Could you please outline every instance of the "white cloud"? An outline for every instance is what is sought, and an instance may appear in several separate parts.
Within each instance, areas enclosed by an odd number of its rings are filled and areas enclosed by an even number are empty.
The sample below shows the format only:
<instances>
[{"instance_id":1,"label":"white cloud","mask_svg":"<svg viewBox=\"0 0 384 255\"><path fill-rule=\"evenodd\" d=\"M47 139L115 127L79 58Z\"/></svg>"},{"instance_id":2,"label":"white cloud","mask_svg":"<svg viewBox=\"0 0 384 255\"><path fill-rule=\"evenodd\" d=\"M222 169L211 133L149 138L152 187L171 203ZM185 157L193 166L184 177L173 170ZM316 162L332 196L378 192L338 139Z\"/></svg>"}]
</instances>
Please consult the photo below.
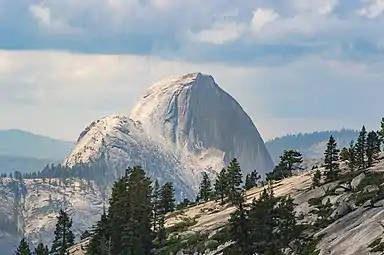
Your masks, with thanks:
<instances>
[{"instance_id":1,"label":"white cloud","mask_svg":"<svg viewBox=\"0 0 384 255\"><path fill-rule=\"evenodd\" d=\"M315 57L300 59L284 66L258 67L235 67L222 64L197 64L181 61L166 61L158 58L133 55L94 55L44 51L0 51L1 67L0 85L2 106L0 110L1 121L0 128L20 128L56 137L74 140L82 129L94 120L110 114L127 114L144 90L160 78L172 75L179 75L198 70L213 75L218 83L222 87L235 97L254 120L262 135L267 138L289 132L336 127L343 123L347 126L351 123L363 123L364 116L354 115L353 119L347 117L332 117L317 116L315 102L322 102L325 95L319 94L330 90L337 95L341 90L340 99L347 106L350 98L354 105L358 94L351 94L350 88L356 88L357 84L369 84L372 95L382 95L381 87L384 77L381 72L383 64L372 66ZM286 108L286 99L292 108L299 107L300 111L313 112L310 123L305 122L306 117L283 117L275 115ZM381 115L380 108L372 97L366 96L364 111L370 111L369 117L376 120Z\"/></svg>"},{"instance_id":2,"label":"white cloud","mask_svg":"<svg viewBox=\"0 0 384 255\"><path fill-rule=\"evenodd\" d=\"M296 9L300 12L302 13L311 12L317 13L322 15L326 15L331 14L334 10L339 4L339 0L310 0L312 1L304 0L293 0L293 4Z\"/></svg>"},{"instance_id":3,"label":"white cloud","mask_svg":"<svg viewBox=\"0 0 384 255\"><path fill-rule=\"evenodd\" d=\"M279 15L278 13L271 9L265 9L259 8L254 11L253 12L251 23L251 29L258 32L265 26L270 23L278 19Z\"/></svg>"},{"instance_id":4,"label":"white cloud","mask_svg":"<svg viewBox=\"0 0 384 255\"><path fill-rule=\"evenodd\" d=\"M366 6L362 8L359 10L359 14L368 18L375 18L381 15L384 11L384 0L367 0L364 2L367 2Z\"/></svg>"},{"instance_id":5,"label":"white cloud","mask_svg":"<svg viewBox=\"0 0 384 255\"><path fill-rule=\"evenodd\" d=\"M200 31L197 33L191 33L190 36L193 40L200 42L216 44L222 44L230 42L235 40L239 38L246 29L246 26L243 24L237 24L233 22L215 22L211 28Z\"/></svg>"}]
</instances>

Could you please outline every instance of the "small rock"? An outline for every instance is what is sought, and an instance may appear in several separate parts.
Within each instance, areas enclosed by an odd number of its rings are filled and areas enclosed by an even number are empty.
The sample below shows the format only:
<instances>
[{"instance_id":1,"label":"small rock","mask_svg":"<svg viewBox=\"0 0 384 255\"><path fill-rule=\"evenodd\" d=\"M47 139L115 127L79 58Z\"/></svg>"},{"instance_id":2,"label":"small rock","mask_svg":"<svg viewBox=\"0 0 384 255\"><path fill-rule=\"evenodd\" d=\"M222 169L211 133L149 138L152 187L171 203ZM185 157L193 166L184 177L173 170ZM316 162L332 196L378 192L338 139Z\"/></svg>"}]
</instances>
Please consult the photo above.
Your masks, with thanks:
<instances>
[{"instance_id":1,"label":"small rock","mask_svg":"<svg viewBox=\"0 0 384 255\"><path fill-rule=\"evenodd\" d=\"M340 195L344 193L345 191L345 189L341 187L339 189L338 187L335 191L334 190L335 194Z\"/></svg>"},{"instance_id":2,"label":"small rock","mask_svg":"<svg viewBox=\"0 0 384 255\"><path fill-rule=\"evenodd\" d=\"M379 187L375 185L369 185L364 188L364 192L369 193L379 191Z\"/></svg>"},{"instance_id":3,"label":"small rock","mask_svg":"<svg viewBox=\"0 0 384 255\"><path fill-rule=\"evenodd\" d=\"M353 211L347 203L342 203L334 210L330 217L334 219L336 219L340 218L344 216L350 212Z\"/></svg>"},{"instance_id":4,"label":"small rock","mask_svg":"<svg viewBox=\"0 0 384 255\"><path fill-rule=\"evenodd\" d=\"M357 188L362 181L365 177L365 175L366 174L362 173L356 177L351 181L351 185L352 189L357 189Z\"/></svg>"}]
</instances>

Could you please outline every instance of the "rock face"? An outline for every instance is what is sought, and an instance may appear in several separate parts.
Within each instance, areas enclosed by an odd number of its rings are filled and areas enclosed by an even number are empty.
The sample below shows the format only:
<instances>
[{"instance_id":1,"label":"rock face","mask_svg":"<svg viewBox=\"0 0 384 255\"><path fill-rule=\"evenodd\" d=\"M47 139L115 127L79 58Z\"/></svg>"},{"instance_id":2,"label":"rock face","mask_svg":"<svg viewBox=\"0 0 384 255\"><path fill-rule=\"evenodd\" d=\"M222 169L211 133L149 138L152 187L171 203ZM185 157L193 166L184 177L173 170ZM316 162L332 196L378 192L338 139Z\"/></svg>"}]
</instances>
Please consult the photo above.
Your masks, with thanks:
<instances>
[{"instance_id":1,"label":"rock face","mask_svg":"<svg viewBox=\"0 0 384 255\"><path fill-rule=\"evenodd\" d=\"M152 178L174 182L178 189L191 198L196 191L201 177L201 171L208 169L218 171L236 157L240 163L245 174L255 169L264 174L274 168L272 160L258 131L250 118L233 98L219 87L211 76L198 73L193 73L184 76L164 79L154 84L144 95L132 111L130 118L123 116L113 116L102 119L93 123L82 132L74 149L66 159L63 165L70 166L82 164L103 162L111 168L111 173L115 176L121 175L121 171L131 165L141 165Z\"/></svg>"},{"instance_id":2,"label":"rock face","mask_svg":"<svg viewBox=\"0 0 384 255\"><path fill-rule=\"evenodd\" d=\"M243 169L247 173L255 169L262 173L273 169L273 164L269 154L259 133L252 121L235 99L219 87L211 76L198 73L193 73L184 76L166 79L157 82L147 91L131 113L131 119L141 122L146 132L158 138L183 155L188 154L209 161L209 157L215 157L219 154L223 155L224 164L228 164L233 158L237 157Z\"/></svg>"}]
</instances>

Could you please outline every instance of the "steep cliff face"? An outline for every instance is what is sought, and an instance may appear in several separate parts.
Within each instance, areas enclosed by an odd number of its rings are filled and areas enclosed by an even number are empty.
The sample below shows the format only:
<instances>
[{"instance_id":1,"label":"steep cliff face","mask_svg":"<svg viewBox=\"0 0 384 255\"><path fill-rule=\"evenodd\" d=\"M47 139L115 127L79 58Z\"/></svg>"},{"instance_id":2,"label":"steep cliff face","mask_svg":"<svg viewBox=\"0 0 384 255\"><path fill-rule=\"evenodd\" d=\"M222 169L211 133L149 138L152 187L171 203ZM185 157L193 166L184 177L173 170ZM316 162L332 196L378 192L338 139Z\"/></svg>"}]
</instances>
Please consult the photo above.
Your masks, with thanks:
<instances>
[{"instance_id":1,"label":"steep cliff face","mask_svg":"<svg viewBox=\"0 0 384 255\"><path fill-rule=\"evenodd\" d=\"M272 170L273 164L270 156L258 131L252 121L235 99L219 87L215 82L212 76L199 73L193 73L183 76L164 79L154 84L143 96L132 111L131 118L141 123L145 131L155 139L159 140L176 151L180 155L194 156L198 159L221 156L224 164L228 164L234 157L238 158L244 172L247 173L255 169L262 173Z\"/></svg>"}]
</instances>

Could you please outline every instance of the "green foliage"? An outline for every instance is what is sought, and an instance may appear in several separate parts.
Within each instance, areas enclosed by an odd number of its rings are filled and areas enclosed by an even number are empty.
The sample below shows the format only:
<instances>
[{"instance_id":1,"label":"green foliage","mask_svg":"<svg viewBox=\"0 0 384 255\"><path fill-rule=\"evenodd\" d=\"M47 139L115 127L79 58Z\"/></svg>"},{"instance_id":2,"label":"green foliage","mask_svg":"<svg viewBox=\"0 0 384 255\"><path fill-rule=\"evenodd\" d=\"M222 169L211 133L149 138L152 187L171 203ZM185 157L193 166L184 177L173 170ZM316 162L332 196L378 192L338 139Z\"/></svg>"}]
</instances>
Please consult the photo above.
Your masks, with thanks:
<instances>
[{"instance_id":1,"label":"green foliage","mask_svg":"<svg viewBox=\"0 0 384 255\"><path fill-rule=\"evenodd\" d=\"M302 154L299 152L295 150L285 150L282 156L280 156L280 161L279 163L272 172L267 174L267 180L279 180L292 176L292 171L298 169L300 164L302 163Z\"/></svg>"},{"instance_id":2,"label":"green foliage","mask_svg":"<svg viewBox=\"0 0 384 255\"><path fill-rule=\"evenodd\" d=\"M59 214L57 217L57 221L56 228L54 232L55 238L54 236L54 241L53 241L50 254L57 255L68 255L68 248L72 246L74 243L74 235L71 229L72 227L72 221L71 219L65 211L61 210L60 210Z\"/></svg>"},{"instance_id":3,"label":"green foliage","mask_svg":"<svg viewBox=\"0 0 384 255\"><path fill-rule=\"evenodd\" d=\"M224 203L224 200L227 194L227 188L228 190L227 182L228 184L227 175L227 169L225 168L223 168L220 172L215 182L214 186L215 192L214 190L215 196L216 198L221 200L221 203Z\"/></svg>"},{"instance_id":4,"label":"green foliage","mask_svg":"<svg viewBox=\"0 0 384 255\"><path fill-rule=\"evenodd\" d=\"M347 164L350 171L353 172L355 170L356 166L356 150L355 145L353 140L352 142L351 140L350 145L348 149L348 153L347 156L348 164Z\"/></svg>"},{"instance_id":5,"label":"green foliage","mask_svg":"<svg viewBox=\"0 0 384 255\"><path fill-rule=\"evenodd\" d=\"M366 151L367 163L367 167L371 167L374 161L377 160L378 156L381 151L380 144L381 146L381 142L378 133L374 131L372 131L368 133L367 140Z\"/></svg>"},{"instance_id":6,"label":"green foliage","mask_svg":"<svg viewBox=\"0 0 384 255\"><path fill-rule=\"evenodd\" d=\"M365 169L366 167L366 162L365 157L367 145L367 132L365 126L363 126L361 130L355 146L356 161L356 165L358 169Z\"/></svg>"},{"instance_id":7,"label":"green foliage","mask_svg":"<svg viewBox=\"0 0 384 255\"><path fill-rule=\"evenodd\" d=\"M241 190L240 186L242 182L242 172L239 164L236 158L234 158L230 163L227 169L227 175L226 179L227 183L227 189L226 189L229 200L231 203L235 203L238 198L239 193Z\"/></svg>"},{"instance_id":8,"label":"green foliage","mask_svg":"<svg viewBox=\"0 0 384 255\"><path fill-rule=\"evenodd\" d=\"M288 197L281 197L279 198L274 196L273 190L270 186L264 190L258 199L253 201L249 208L245 208L244 204L239 204L236 211L230 216L229 224L231 239L236 241L235 250L241 254L254 254L255 252L259 254L280 254L281 250L289 247L290 243L302 239L303 229L301 225L297 223L295 215L293 211L294 207L293 200Z\"/></svg>"},{"instance_id":9,"label":"green foliage","mask_svg":"<svg viewBox=\"0 0 384 255\"><path fill-rule=\"evenodd\" d=\"M321 173L319 169L316 169L316 170L312 178L312 186L313 188L316 187L320 186L321 182Z\"/></svg>"},{"instance_id":10,"label":"green foliage","mask_svg":"<svg viewBox=\"0 0 384 255\"><path fill-rule=\"evenodd\" d=\"M258 174L257 170L255 170L250 173L246 175L245 186L244 185L245 190L249 190L253 188L258 186L258 182L261 178L262 177Z\"/></svg>"},{"instance_id":11,"label":"green foliage","mask_svg":"<svg viewBox=\"0 0 384 255\"><path fill-rule=\"evenodd\" d=\"M21 240L16 252L16 255L31 255L31 254L28 243L24 237L22 240Z\"/></svg>"},{"instance_id":12,"label":"green foliage","mask_svg":"<svg viewBox=\"0 0 384 255\"><path fill-rule=\"evenodd\" d=\"M327 146L326 150L324 154L324 166L327 171L325 173L326 179L329 181L333 181L337 179L339 172L339 168L338 170L339 164L338 162L339 158L339 150L337 149L337 145L336 141L333 137L332 135L331 135L327 144Z\"/></svg>"},{"instance_id":13,"label":"green foliage","mask_svg":"<svg viewBox=\"0 0 384 255\"><path fill-rule=\"evenodd\" d=\"M152 208L151 201L152 195L151 182L141 167L136 166L127 170L125 176L116 182L113 188L108 215L111 246L111 254L140 255L150 254L152 247L152 240L153 236L151 228L151 218Z\"/></svg>"},{"instance_id":14,"label":"green foliage","mask_svg":"<svg viewBox=\"0 0 384 255\"><path fill-rule=\"evenodd\" d=\"M174 188L172 183L168 182L166 183L165 183L161 189L160 194L160 206L164 214L174 211L175 207L175 201L174 192L175 194Z\"/></svg>"},{"instance_id":15,"label":"green foliage","mask_svg":"<svg viewBox=\"0 0 384 255\"><path fill-rule=\"evenodd\" d=\"M35 250L35 255L48 255L49 253L49 251L48 246L44 245L43 243L39 243L36 249Z\"/></svg>"},{"instance_id":16,"label":"green foliage","mask_svg":"<svg viewBox=\"0 0 384 255\"><path fill-rule=\"evenodd\" d=\"M340 152L339 156L341 161L345 161L349 160L349 152L348 148L345 147L344 146Z\"/></svg>"},{"instance_id":17,"label":"green foliage","mask_svg":"<svg viewBox=\"0 0 384 255\"><path fill-rule=\"evenodd\" d=\"M211 181L207 173L205 172L203 172L203 178L200 184L200 186L198 194L199 201L203 201L205 202L209 201L212 196L212 192Z\"/></svg>"},{"instance_id":18,"label":"green foliage","mask_svg":"<svg viewBox=\"0 0 384 255\"><path fill-rule=\"evenodd\" d=\"M109 226L108 216L107 216L105 211L104 211L100 219L93 228L92 233L92 237L88 245L86 254L91 255L107 255L110 253L111 249L110 237Z\"/></svg>"}]
</instances>

